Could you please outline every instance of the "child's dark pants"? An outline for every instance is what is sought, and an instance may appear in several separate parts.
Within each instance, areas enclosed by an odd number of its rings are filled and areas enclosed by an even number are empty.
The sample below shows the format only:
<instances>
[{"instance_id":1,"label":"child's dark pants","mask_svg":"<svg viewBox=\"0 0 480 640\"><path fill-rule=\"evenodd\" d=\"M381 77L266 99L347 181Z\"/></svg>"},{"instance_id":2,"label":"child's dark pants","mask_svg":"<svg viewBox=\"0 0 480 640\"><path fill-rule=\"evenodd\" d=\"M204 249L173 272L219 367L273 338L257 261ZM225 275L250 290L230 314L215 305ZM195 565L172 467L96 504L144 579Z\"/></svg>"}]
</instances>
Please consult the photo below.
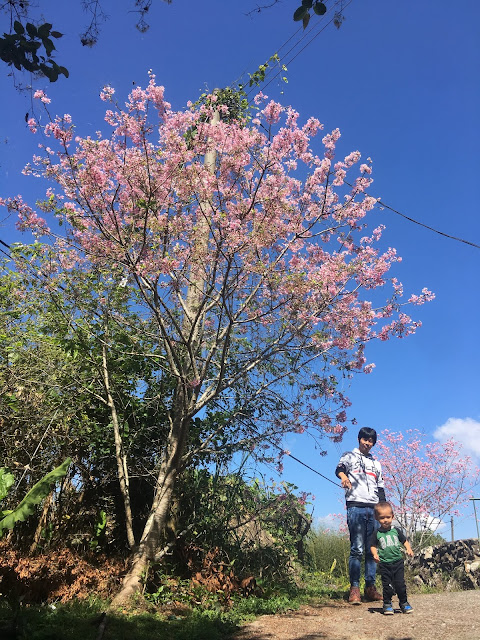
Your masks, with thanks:
<instances>
[{"instance_id":1,"label":"child's dark pants","mask_svg":"<svg viewBox=\"0 0 480 640\"><path fill-rule=\"evenodd\" d=\"M403 559L398 560L398 561L390 563L379 563L379 569L382 581L383 595L383 601L390 603L392 600L392 596L396 593L399 599L399 603L403 604L407 602L407 595L404 574L404 563Z\"/></svg>"}]
</instances>

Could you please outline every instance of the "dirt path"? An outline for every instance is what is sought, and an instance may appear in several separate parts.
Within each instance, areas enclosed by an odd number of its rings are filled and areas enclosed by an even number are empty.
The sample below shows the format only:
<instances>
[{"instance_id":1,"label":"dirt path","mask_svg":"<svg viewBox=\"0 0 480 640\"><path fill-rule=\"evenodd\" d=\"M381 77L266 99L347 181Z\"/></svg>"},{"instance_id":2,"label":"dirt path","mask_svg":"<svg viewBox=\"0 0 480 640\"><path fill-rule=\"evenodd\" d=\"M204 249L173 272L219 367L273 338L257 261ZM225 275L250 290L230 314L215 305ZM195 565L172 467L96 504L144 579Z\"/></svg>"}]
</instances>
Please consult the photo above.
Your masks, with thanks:
<instances>
[{"instance_id":1,"label":"dirt path","mask_svg":"<svg viewBox=\"0 0 480 640\"><path fill-rule=\"evenodd\" d=\"M480 640L480 590L433 594L413 595L409 600L414 610L413 614L403 615L397 607L395 616L382 616L380 603L372 603L355 606L339 603L318 607L304 607L297 611L280 615L264 616L242 628L231 640Z\"/></svg>"}]
</instances>

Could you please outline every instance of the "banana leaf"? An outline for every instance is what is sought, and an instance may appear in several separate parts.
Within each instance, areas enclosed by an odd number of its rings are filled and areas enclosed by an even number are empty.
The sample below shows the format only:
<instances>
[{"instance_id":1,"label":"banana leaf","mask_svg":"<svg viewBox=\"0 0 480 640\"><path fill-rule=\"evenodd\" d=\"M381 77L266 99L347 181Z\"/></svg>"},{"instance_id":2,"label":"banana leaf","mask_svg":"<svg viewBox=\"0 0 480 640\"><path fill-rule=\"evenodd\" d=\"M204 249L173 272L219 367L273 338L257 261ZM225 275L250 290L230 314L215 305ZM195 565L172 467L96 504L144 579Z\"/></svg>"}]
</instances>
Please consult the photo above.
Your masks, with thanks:
<instances>
[{"instance_id":1,"label":"banana leaf","mask_svg":"<svg viewBox=\"0 0 480 640\"><path fill-rule=\"evenodd\" d=\"M14 476L10 473L4 468L0 468L0 500L3 500L8 493L10 488L14 482Z\"/></svg>"},{"instance_id":2,"label":"banana leaf","mask_svg":"<svg viewBox=\"0 0 480 640\"><path fill-rule=\"evenodd\" d=\"M71 458L67 458L60 466L44 476L41 480L37 482L13 511L0 520L0 538L4 530L13 529L16 522L23 521L33 513L36 505L43 501L48 494L53 484L66 475L69 466L71 462Z\"/></svg>"}]
</instances>

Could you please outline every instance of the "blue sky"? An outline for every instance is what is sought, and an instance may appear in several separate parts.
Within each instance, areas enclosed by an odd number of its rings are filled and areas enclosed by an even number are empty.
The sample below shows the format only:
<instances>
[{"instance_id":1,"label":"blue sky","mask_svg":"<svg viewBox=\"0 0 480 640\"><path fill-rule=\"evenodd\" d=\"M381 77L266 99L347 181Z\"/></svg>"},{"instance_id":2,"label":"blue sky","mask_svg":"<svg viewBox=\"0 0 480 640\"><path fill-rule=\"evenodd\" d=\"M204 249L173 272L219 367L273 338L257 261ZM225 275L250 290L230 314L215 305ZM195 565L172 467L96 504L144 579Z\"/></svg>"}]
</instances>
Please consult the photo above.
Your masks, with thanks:
<instances>
[{"instance_id":1,"label":"blue sky","mask_svg":"<svg viewBox=\"0 0 480 640\"><path fill-rule=\"evenodd\" d=\"M342 132L341 151L360 150L364 158L372 157L375 181L371 192L392 207L429 226L480 245L480 217L478 191L480 168L480 40L478 33L480 6L472 0L453 7L444 0L436 2L399 3L392 0L354 0L344 9L345 20L339 31L331 25L320 31L321 19L312 17L310 34L290 54L286 53L303 35L291 18L297 2L283 0L267 11L245 15L256 8L254 0L240 0L235 3L222 0L174 0L171 5L154 0L148 19L151 29L143 35L134 28L133 0L104 0L104 9L111 17L104 25L98 45L90 50L81 46L78 36L87 20L79 1L64 3L39 1L41 12L65 37L57 42L57 60L70 70L70 80L61 79L53 85L40 81L34 86L47 90L54 111L71 114L82 136L102 127L104 106L97 97L104 84L115 86L118 96L126 96L133 84L146 85L148 68L153 70L175 108L180 108L204 90L228 85L269 58L292 35L297 34L280 52L287 67L288 85L274 79L263 92L293 106L305 117L317 116L328 130L339 127ZM480 299L478 293L479 249L438 235L387 210L372 212L373 224L385 223L384 245L396 247L403 260L393 273L403 282L406 294L419 293L424 286L436 293L436 301L412 309L412 315L424 324L412 338L370 345L366 356L377 365L372 374L355 377L348 394L353 403L350 414L362 425L391 430L419 429L434 437L452 436L464 442L464 450L480 460L479 339ZM22 193L31 203L43 191L39 182L21 175L21 169L35 151L36 140L26 129L24 115L31 110L29 94L16 93L2 67L0 114L0 196ZM286 460L284 478L315 494L315 517L341 511L342 491L294 462ZM285 445L294 455L331 477L340 452L356 445L356 428L352 428L340 447L324 443L329 454L322 458L307 437L290 437ZM455 523L457 536L476 536L471 506ZM13 220L1 221L0 238L10 243L16 238Z\"/></svg>"}]
</instances>

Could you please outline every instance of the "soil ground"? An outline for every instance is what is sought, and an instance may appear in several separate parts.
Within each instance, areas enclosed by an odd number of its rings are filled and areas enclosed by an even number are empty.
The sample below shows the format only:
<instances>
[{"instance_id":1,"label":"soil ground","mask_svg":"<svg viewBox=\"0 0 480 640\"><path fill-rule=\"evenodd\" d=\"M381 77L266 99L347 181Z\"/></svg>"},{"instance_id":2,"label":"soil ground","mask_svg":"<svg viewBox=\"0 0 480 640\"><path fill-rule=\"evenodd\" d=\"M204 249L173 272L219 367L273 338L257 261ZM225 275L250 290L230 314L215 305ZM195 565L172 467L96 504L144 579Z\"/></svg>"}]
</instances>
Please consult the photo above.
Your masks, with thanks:
<instances>
[{"instance_id":1,"label":"soil ground","mask_svg":"<svg viewBox=\"0 0 480 640\"><path fill-rule=\"evenodd\" d=\"M413 595L408 599L414 610L413 614L403 615L397 605L394 616L383 616L380 603L364 603L360 606L353 606L346 603L331 603L317 607L305 606L298 610L279 615L263 616L244 626L231 640L480 640L480 590Z\"/></svg>"}]
</instances>

